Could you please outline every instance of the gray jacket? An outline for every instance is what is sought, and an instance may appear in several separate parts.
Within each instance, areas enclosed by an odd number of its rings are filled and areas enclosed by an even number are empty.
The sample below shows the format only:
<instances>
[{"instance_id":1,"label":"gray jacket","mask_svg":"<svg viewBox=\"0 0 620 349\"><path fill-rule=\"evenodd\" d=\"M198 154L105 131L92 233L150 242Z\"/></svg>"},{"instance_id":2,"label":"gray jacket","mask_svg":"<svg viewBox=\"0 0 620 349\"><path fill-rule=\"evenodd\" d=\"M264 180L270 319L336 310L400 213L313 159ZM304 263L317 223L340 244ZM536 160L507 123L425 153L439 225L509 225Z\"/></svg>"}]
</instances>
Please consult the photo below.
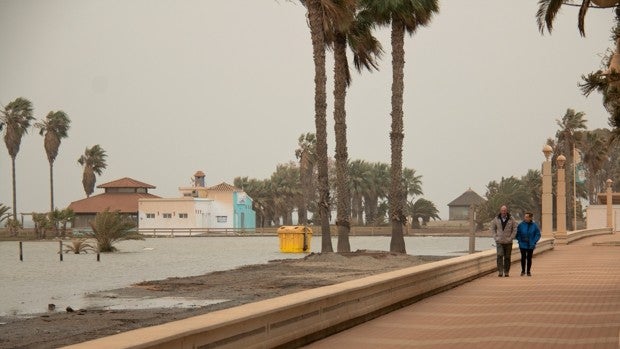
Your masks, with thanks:
<instances>
[{"instance_id":1,"label":"gray jacket","mask_svg":"<svg viewBox=\"0 0 620 349\"><path fill-rule=\"evenodd\" d=\"M517 224L510 214L508 214L506 224L504 228L502 227L502 223L500 215L496 216L491 223L491 229L490 227L491 234L495 240L496 243L505 244L512 243L516 236L517 230Z\"/></svg>"}]
</instances>

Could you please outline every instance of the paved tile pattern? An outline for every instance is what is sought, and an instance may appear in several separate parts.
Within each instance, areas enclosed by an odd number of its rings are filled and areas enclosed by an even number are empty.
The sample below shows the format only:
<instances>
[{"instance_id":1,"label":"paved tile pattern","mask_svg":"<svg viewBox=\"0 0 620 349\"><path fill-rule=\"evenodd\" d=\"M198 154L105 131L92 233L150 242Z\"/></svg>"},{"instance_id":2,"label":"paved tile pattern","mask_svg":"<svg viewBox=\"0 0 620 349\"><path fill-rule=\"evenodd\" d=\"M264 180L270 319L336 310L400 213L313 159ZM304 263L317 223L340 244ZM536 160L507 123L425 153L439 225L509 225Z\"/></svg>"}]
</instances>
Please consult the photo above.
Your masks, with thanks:
<instances>
[{"instance_id":1,"label":"paved tile pattern","mask_svg":"<svg viewBox=\"0 0 620 349\"><path fill-rule=\"evenodd\" d=\"M565 348L586 349L619 348L620 318L620 246L596 246L592 244L620 241L620 234L584 238L569 245L559 245L553 250L534 257L531 277L520 277L520 266L518 262L513 264L510 278L497 278L497 273L493 273L335 335L311 344L306 348L382 348L424 348L432 349L455 348L529 348Z\"/></svg>"}]
</instances>

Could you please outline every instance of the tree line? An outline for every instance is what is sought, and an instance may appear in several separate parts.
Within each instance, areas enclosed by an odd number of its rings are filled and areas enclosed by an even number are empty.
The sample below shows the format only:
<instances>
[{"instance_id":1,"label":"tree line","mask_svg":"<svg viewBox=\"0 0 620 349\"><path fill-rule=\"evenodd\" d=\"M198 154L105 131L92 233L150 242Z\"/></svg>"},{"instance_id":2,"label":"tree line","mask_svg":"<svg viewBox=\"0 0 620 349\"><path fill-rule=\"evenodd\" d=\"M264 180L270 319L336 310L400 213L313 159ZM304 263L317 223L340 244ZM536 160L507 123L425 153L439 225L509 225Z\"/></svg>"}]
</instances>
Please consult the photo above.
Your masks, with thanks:
<instances>
[{"instance_id":1,"label":"tree line","mask_svg":"<svg viewBox=\"0 0 620 349\"><path fill-rule=\"evenodd\" d=\"M278 165L270 177L266 179L258 179L246 177L237 177L233 180L235 186L244 190L253 200L253 207L257 216L257 226L265 226L290 225L294 223L293 214L297 212L297 223L303 225L316 223L319 200L317 188L318 174L316 170L315 139L313 132L299 136L299 147L295 152L298 162L290 162ZM347 162L346 170L349 184L346 197L351 201L346 204L350 207L350 215L347 220L353 225L364 226L382 226L389 222L388 214L389 208L388 198L390 186L390 165L380 162L371 163L364 160L354 160ZM419 227L433 219L439 219L438 211L434 203L418 196L423 195L421 175L417 175L414 169L404 168L402 180L403 194L408 200L405 209L405 214L414 227ZM330 207L340 200L336 182L337 170L334 159L330 159L328 166L328 174L330 186Z\"/></svg>"}]
</instances>

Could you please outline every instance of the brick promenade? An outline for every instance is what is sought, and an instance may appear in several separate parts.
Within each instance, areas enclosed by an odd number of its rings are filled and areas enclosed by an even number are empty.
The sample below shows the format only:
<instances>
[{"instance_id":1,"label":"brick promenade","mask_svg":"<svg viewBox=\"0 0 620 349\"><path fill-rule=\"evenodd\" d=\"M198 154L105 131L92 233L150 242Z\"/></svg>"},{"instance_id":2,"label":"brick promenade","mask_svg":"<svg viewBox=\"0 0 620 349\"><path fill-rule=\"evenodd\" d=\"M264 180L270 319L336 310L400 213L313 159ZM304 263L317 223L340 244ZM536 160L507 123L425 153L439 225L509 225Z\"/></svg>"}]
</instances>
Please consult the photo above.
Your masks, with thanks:
<instances>
[{"instance_id":1,"label":"brick promenade","mask_svg":"<svg viewBox=\"0 0 620 349\"><path fill-rule=\"evenodd\" d=\"M532 277L520 277L520 263L513 263L510 278L499 278L495 272L460 286L309 345L305 348L381 348L426 348L430 349L451 348L529 348L586 348L590 349L619 348L620 314L620 233L581 239L569 245L556 245L555 249L533 257ZM606 246L596 246L592 243L606 243Z\"/></svg>"}]
</instances>

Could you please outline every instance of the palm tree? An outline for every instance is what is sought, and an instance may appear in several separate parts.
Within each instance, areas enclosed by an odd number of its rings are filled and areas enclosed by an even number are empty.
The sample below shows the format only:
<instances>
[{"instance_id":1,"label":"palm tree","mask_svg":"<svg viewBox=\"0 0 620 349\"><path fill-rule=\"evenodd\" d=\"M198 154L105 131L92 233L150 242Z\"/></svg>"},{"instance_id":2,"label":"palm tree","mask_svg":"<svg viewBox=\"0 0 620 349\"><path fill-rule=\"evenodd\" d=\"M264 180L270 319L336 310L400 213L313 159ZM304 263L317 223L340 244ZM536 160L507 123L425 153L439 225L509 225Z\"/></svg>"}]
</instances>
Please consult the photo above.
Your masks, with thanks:
<instances>
[{"instance_id":1,"label":"palm tree","mask_svg":"<svg viewBox=\"0 0 620 349\"><path fill-rule=\"evenodd\" d=\"M94 246L88 242L90 240L85 238L84 238L81 238L77 239L72 239L72 241L70 245L66 245L65 248L64 253L75 253L73 254L87 253L90 251L95 252L96 250Z\"/></svg>"},{"instance_id":2,"label":"palm tree","mask_svg":"<svg viewBox=\"0 0 620 349\"><path fill-rule=\"evenodd\" d=\"M236 177L233 182L235 187L242 188L252 199L253 209L256 213L257 227L264 227L266 223L270 221L271 213L272 212L271 207L268 203L271 197L268 191L269 186L269 180L264 180L250 179L247 177Z\"/></svg>"},{"instance_id":3,"label":"palm tree","mask_svg":"<svg viewBox=\"0 0 620 349\"><path fill-rule=\"evenodd\" d=\"M390 245L390 252L406 253L403 231L403 227L406 222L406 218L404 214L404 206L407 198L403 195L402 180L402 154L404 134L403 117L404 69L404 41L405 33L413 35L419 26L425 26L431 23L433 15L439 11L438 0L395 0L391 1L377 0L362 0L363 7L371 12L378 23L382 25L391 25L392 71L392 107L391 116L392 120L390 136L391 150L391 183L389 204L391 209L389 214L392 225L392 235Z\"/></svg>"},{"instance_id":4,"label":"palm tree","mask_svg":"<svg viewBox=\"0 0 620 349\"><path fill-rule=\"evenodd\" d=\"M599 173L602 169L606 161L608 160L607 155L608 150L607 143L602 135L593 131L586 131L585 136L582 142L581 150L583 151L583 160L586 170L586 178L589 204L596 204L597 200L597 193L595 183Z\"/></svg>"},{"instance_id":5,"label":"palm tree","mask_svg":"<svg viewBox=\"0 0 620 349\"><path fill-rule=\"evenodd\" d=\"M360 226L364 224L364 194L370 190L370 184L367 178L369 178L373 166L364 160L355 160L349 163L348 171L351 196L352 219Z\"/></svg>"},{"instance_id":6,"label":"palm tree","mask_svg":"<svg viewBox=\"0 0 620 349\"><path fill-rule=\"evenodd\" d=\"M4 129L4 141L11 159L12 170L13 220L17 221L16 186L15 160L19 151L23 135L27 133L33 119L33 111L32 102L22 97L20 97L6 105L0 114L0 130Z\"/></svg>"},{"instance_id":7,"label":"palm tree","mask_svg":"<svg viewBox=\"0 0 620 349\"><path fill-rule=\"evenodd\" d=\"M544 33L545 27L551 33L553 26L553 22L562 5L569 6L579 6L580 8L578 16L578 28L581 35L585 37L585 17L589 8L609 8L616 7L620 1L616 0L581 0L581 4L579 5L570 0L539 0L539 8L536 14L537 22L540 32Z\"/></svg>"},{"instance_id":8,"label":"palm tree","mask_svg":"<svg viewBox=\"0 0 620 349\"><path fill-rule=\"evenodd\" d=\"M321 221L322 242L321 247L321 252L333 252L331 239L329 219L330 209L329 187L327 161L328 161L327 150L327 138L326 115L327 111L326 94L325 42L324 30L323 26L324 18L324 8L322 5L322 0L307 0L303 2L307 9L307 14L311 35L315 76L314 80L315 84L315 94L314 98L315 106L315 123L317 143L316 147L318 174L318 188L319 196L317 213Z\"/></svg>"},{"instance_id":9,"label":"palm tree","mask_svg":"<svg viewBox=\"0 0 620 349\"><path fill-rule=\"evenodd\" d=\"M144 237L134 230L136 224L130 219L121 215L120 211L116 211L110 212L108 208L105 211L97 213L94 221L89 222L93 232L89 235L97 241L97 247L99 252L110 252L117 251L113 244L119 241L128 240L144 240Z\"/></svg>"},{"instance_id":10,"label":"palm tree","mask_svg":"<svg viewBox=\"0 0 620 349\"><path fill-rule=\"evenodd\" d=\"M96 180L95 174L101 175L103 170L107 167L106 159L107 155L105 151L97 144L90 148L87 147L84 154L78 159L78 163L83 166L83 174L82 183L85 192L88 198L94 191Z\"/></svg>"},{"instance_id":11,"label":"palm tree","mask_svg":"<svg viewBox=\"0 0 620 349\"><path fill-rule=\"evenodd\" d=\"M506 205L513 216L518 217L521 213L532 210L531 201L531 195L529 191L532 188L526 188L522 180L512 176L507 178L501 178L500 182L492 181L487 185L487 191L485 196L487 201L479 205L476 209L476 222L478 226L489 221L498 214L499 210L502 205Z\"/></svg>"},{"instance_id":12,"label":"palm tree","mask_svg":"<svg viewBox=\"0 0 620 349\"><path fill-rule=\"evenodd\" d=\"M613 129L609 142L615 142L620 136L620 11L616 12L616 26L612 32L612 41L614 44L613 54L604 56L602 60L602 66L598 71L582 76L582 81L579 85L583 95L587 97L594 91L601 93L603 100L603 105L609 114L609 124Z\"/></svg>"},{"instance_id":13,"label":"palm tree","mask_svg":"<svg viewBox=\"0 0 620 349\"><path fill-rule=\"evenodd\" d=\"M283 225L292 225L292 214L293 210L301 200L300 199L303 195L300 184L299 177L299 170L294 162L278 165L275 172L271 175L270 182L275 211L276 211L278 216L282 218Z\"/></svg>"},{"instance_id":14,"label":"palm tree","mask_svg":"<svg viewBox=\"0 0 620 349\"><path fill-rule=\"evenodd\" d=\"M299 175L303 193L301 202L298 208L298 223L305 226L308 222L308 209L309 203L314 197L313 181L314 167L316 160L316 137L314 133L307 133L301 135L298 139L298 149L295 150L295 155L298 160L299 158Z\"/></svg>"},{"instance_id":15,"label":"palm tree","mask_svg":"<svg viewBox=\"0 0 620 349\"><path fill-rule=\"evenodd\" d=\"M364 201L366 221L367 225L373 224L378 226L380 214L378 210L379 202L388 197L388 194L390 186L390 168L389 164L377 162L372 164L369 175L367 179L368 183L367 189L364 193Z\"/></svg>"},{"instance_id":16,"label":"palm tree","mask_svg":"<svg viewBox=\"0 0 620 349\"><path fill-rule=\"evenodd\" d=\"M381 53L381 45L372 35L371 31L373 23L360 17L356 18L356 0L346 0L339 3L340 12L338 11L339 18L333 19L334 39L334 122L336 149L335 153L336 165L336 182L337 216L336 223L338 231L338 237L337 252L350 252L349 236L351 221L351 196L348 172L348 163L346 113L345 103L347 86L350 86L351 78L346 51L348 43L354 54L354 60L357 70L377 68L376 59Z\"/></svg>"},{"instance_id":17,"label":"palm tree","mask_svg":"<svg viewBox=\"0 0 620 349\"><path fill-rule=\"evenodd\" d=\"M40 129L39 134L44 136L44 146L49 163L50 177L50 211L54 211L54 202L53 167L54 162L58 154L58 152L62 139L67 137L70 124L70 119L64 111L50 111L44 120L35 124L35 127Z\"/></svg>"},{"instance_id":18,"label":"palm tree","mask_svg":"<svg viewBox=\"0 0 620 349\"><path fill-rule=\"evenodd\" d=\"M540 218L542 217L542 173L538 170L534 170L530 169L525 175L521 177L521 181L523 185L524 190L527 192L530 199L529 202L529 209L525 208L533 213L536 221L540 222Z\"/></svg>"},{"instance_id":19,"label":"palm tree","mask_svg":"<svg viewBox=\"0 0 620 349\"><path fill-rule=\"evenodd\" d=\"M420 198L414 202L413 200L409 201L407 207L407 214L411 217L412 223L412 228L420 228L420 220L422 221L422 225L426 225L431 219L435 220L440 219L438 214L439 212L435 205L432 201L422 198Z\"/></svg>"},{"instance_id":20,"label":"palm tree","mask_svg":"<svg viewBox=\"0 0 620 349\"><path fill-rule=\"evenodd\" d=\"M422 186L421 175L416 175L414 169L404 168L403 171L403 189L405 197L423 195Z\"/></svg>"},{"instance_id":21,"label":"palm tree","mask_svg":"<svg viewBox=\"0 0 620 349\"><path fill-rule=\"evenodd\" d=\"M581 112L577 112L569 108L561 119L556 121L560 129L556 132L557 146L554 153L560 154L561 152L566 158L566 164L573 164L574 160L573 151L580 144L583 137L583 130L587 129L586 124L587 120L584 119L585 113ZM572 187L574 177L572 171L566 171L566 196L567 202L571 204L567 204L567 217L573 217L574 211L573 204L574 197ZM567 220L567 229L571 230L574 229L573 224L573 219Z\"/></svg>"}]
</instances>

